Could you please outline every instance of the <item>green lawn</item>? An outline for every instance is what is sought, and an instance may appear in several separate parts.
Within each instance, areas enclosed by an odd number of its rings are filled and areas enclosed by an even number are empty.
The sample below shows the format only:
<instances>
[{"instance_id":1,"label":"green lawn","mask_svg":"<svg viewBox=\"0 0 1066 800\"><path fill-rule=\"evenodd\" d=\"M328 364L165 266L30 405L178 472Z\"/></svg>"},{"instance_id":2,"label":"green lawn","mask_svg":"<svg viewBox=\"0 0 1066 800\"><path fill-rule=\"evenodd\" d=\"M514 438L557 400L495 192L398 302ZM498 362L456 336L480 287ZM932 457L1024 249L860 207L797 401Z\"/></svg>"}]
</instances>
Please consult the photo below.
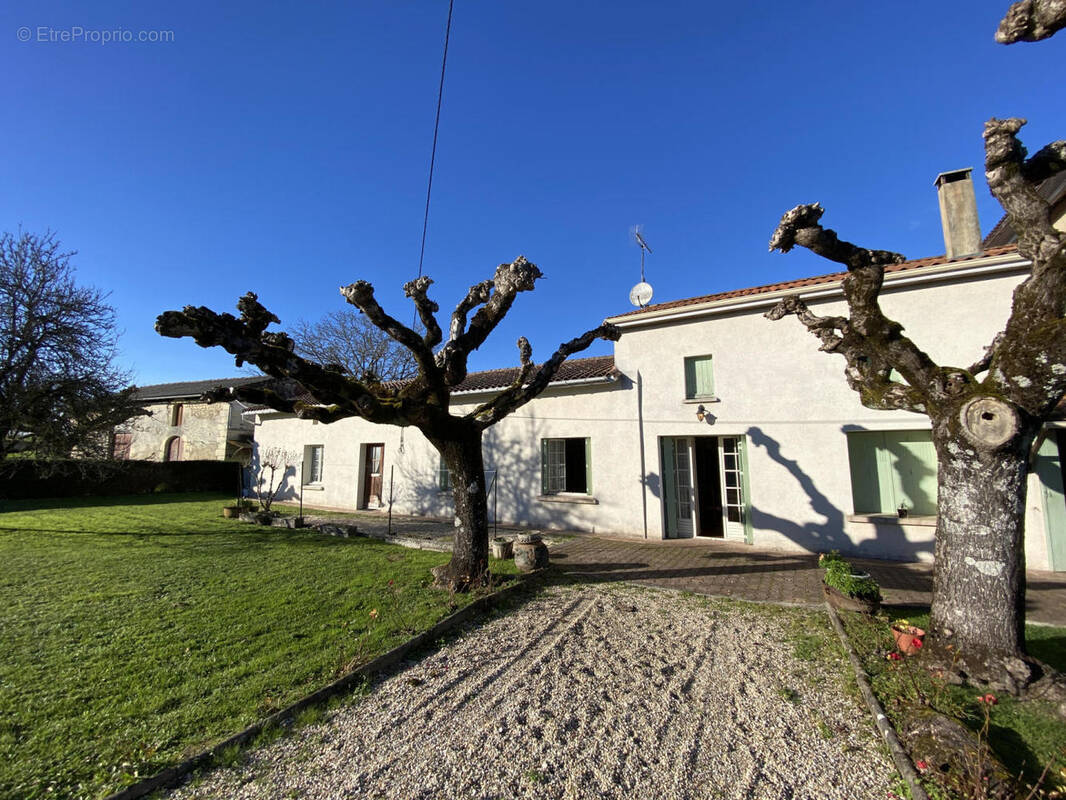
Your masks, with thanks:
<instances>
[{"instance_id":1,"label":"green lawn","mask_svg":"<svg viewBox=\"0 0 1066 800\"><path fill-rule=\"evenodd\" d=\"M960 720L976 731L983 723L983 712L977 699L985 691L948 685L934 679L912 660L888 661L885 654L895 650L886 617L873 618L844 612L841 619L871 678L871 685L895 725L926 704ZM1066 783L1060 770L1066 757L1066 723L1056 714L1052 703L1038 700L1019 701L1007 695L1000 695L990 714L989 744L1012 775L1022 775L1024 781L1031 784L1037 781L1045 765L1052 764L1043 786L1045 790L1064 790ZM1026 648L1034 656L1061 671L1066 671L1066 628L1029 624L1026 628ZM906 612L908 622L928 629L928 610L913 609ZM901 618L904 612L892 610L890 619Z\"/></svg>"},{"instance_id":2,"label":"green lawn","mask_svg":"<svg viewBox=\"0 0 1066 800\"><path fill-rule=\"evenodd\" d=\"M410 550L363 538L341 539L308 532L263 528L221 518L224 495L156 495L116 498L5 502L0 512L0 798L101 797L228 736L425 629L472 598L428 589L430 567L446 562L447 554Z\"/></svg>"}]
</instances>

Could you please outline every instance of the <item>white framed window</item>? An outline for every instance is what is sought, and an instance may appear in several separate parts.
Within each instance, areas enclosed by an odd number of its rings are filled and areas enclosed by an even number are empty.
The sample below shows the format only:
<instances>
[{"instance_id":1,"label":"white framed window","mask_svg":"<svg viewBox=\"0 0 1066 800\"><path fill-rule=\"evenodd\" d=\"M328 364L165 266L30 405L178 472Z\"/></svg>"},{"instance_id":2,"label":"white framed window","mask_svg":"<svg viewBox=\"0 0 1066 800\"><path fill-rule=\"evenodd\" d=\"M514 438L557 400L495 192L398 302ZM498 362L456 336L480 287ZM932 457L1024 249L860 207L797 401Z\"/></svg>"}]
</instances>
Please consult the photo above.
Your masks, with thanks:
<instances>
[{"instance_id":1,"label":"white framed window","mask_svg":"<svg viewBox=\"0 0 1066 800\"><path fill-rule=\"evenodd\" d=\"M318 484L322 483L323 477L324 445L309 445L304 447L304 463L303 472L304 484Z\"/></svg>"},{"instance_id":2,"label":"white framed window","mask_svg":"<svg viewBox=\"0 0 1066 800\"><path fill-rule=\"evenodd\" d=\"M563 493L592 494L591 467L591 440L587 438L576 438L565 438L542 439L541 450L542 494L549 495Z\"/></svg>"},{"instance_id":3,"label":"white framed window","mask_svg":"<svg viewBox=\"0 0 1066 800\"><path fill-rule=\"evenodd\" d=\"M900 508L906 508L909 514L917 516L932 516L936 514L937 498L937 458L930 431L860 431L847 433L854 511L859 514L897 514Z\"/></svg>"},{"instance_id":4,"label":"white framed window","mask_svg":"<svg viewBox=\"0 0 1066 800\"><path fill-rule=\"evenodd\" d=\"M702 355L700 356L692 356L684 358L685 400L708 400L715 399L712 355Z\"/></svg>"}]
</instances>

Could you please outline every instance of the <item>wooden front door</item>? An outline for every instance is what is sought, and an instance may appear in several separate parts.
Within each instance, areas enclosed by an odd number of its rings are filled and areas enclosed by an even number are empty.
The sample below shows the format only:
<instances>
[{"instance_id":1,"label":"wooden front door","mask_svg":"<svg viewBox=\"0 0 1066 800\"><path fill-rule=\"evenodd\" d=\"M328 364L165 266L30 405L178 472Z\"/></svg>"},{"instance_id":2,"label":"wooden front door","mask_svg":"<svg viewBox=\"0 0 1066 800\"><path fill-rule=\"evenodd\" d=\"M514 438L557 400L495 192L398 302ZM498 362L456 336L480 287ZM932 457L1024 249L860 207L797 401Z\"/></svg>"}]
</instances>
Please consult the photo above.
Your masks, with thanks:
<instances>
[{"instance_id":1,"label":"wooden front door","mask_svg":"<svg viewBox=\"0 0 1066 800\"><path fill-rule=\"evenodd\" d=\"M174 437L167 442L164 456L164 460L170 462L177 461L181 461L183 457L183 445L180 437Z\"/></svg>"},{"instance_id":2,"label":"wooden front door","mask_svg":"<svg viewBox=\"0 0 1066 800\"><path fill-rule=\"evenodd\" d=\"M382 479L384 443L379 443L365 445L363 496L362 508L380 507L382 503Z\"/></svg>"}]
</instances>

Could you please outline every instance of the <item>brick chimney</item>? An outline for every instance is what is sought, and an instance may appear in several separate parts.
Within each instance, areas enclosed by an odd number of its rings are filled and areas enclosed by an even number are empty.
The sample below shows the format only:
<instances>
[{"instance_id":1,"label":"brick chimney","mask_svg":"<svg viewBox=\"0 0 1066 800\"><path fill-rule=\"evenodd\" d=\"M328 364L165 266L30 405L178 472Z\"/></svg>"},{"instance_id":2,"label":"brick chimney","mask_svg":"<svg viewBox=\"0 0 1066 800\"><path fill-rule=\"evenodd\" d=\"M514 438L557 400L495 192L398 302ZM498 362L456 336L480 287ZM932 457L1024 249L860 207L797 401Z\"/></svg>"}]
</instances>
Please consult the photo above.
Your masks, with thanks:
<instances>
[{"instance_id":1,"label":"brick chimney","mask_svg":"<svg viewBox=\"0 0 1066 800\"><path fill-rule=\"evenodd\" d=\"M938 174L935 183L937 188L946 253L949 259L978 254L982 251L982 238L977 212L975 193L971 176L972 168L966 168Z\"/></svg>"}]
</instances>

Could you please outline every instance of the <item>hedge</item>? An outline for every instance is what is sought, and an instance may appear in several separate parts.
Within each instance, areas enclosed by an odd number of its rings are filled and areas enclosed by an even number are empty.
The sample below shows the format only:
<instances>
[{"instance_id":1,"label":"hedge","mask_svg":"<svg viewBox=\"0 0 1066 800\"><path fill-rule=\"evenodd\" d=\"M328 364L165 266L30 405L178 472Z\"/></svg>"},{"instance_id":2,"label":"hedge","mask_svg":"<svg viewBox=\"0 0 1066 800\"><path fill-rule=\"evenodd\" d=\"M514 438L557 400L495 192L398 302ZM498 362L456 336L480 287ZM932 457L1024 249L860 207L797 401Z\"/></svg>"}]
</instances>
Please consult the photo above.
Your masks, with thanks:
<instances>
[{"instance_id":1,"label":"hedge","mask_svg":"<svg viewBox=\"0 0 1066 800\"><path fill-rule=\"evenodd\" d=\"M122 495L158 492L191 492L218 491L236 494L239 483L241 465L235 462L211 461L183 461L167 462L9 459L0 464L0 498L16 499Z\"/></svg>"}]
</instances>

